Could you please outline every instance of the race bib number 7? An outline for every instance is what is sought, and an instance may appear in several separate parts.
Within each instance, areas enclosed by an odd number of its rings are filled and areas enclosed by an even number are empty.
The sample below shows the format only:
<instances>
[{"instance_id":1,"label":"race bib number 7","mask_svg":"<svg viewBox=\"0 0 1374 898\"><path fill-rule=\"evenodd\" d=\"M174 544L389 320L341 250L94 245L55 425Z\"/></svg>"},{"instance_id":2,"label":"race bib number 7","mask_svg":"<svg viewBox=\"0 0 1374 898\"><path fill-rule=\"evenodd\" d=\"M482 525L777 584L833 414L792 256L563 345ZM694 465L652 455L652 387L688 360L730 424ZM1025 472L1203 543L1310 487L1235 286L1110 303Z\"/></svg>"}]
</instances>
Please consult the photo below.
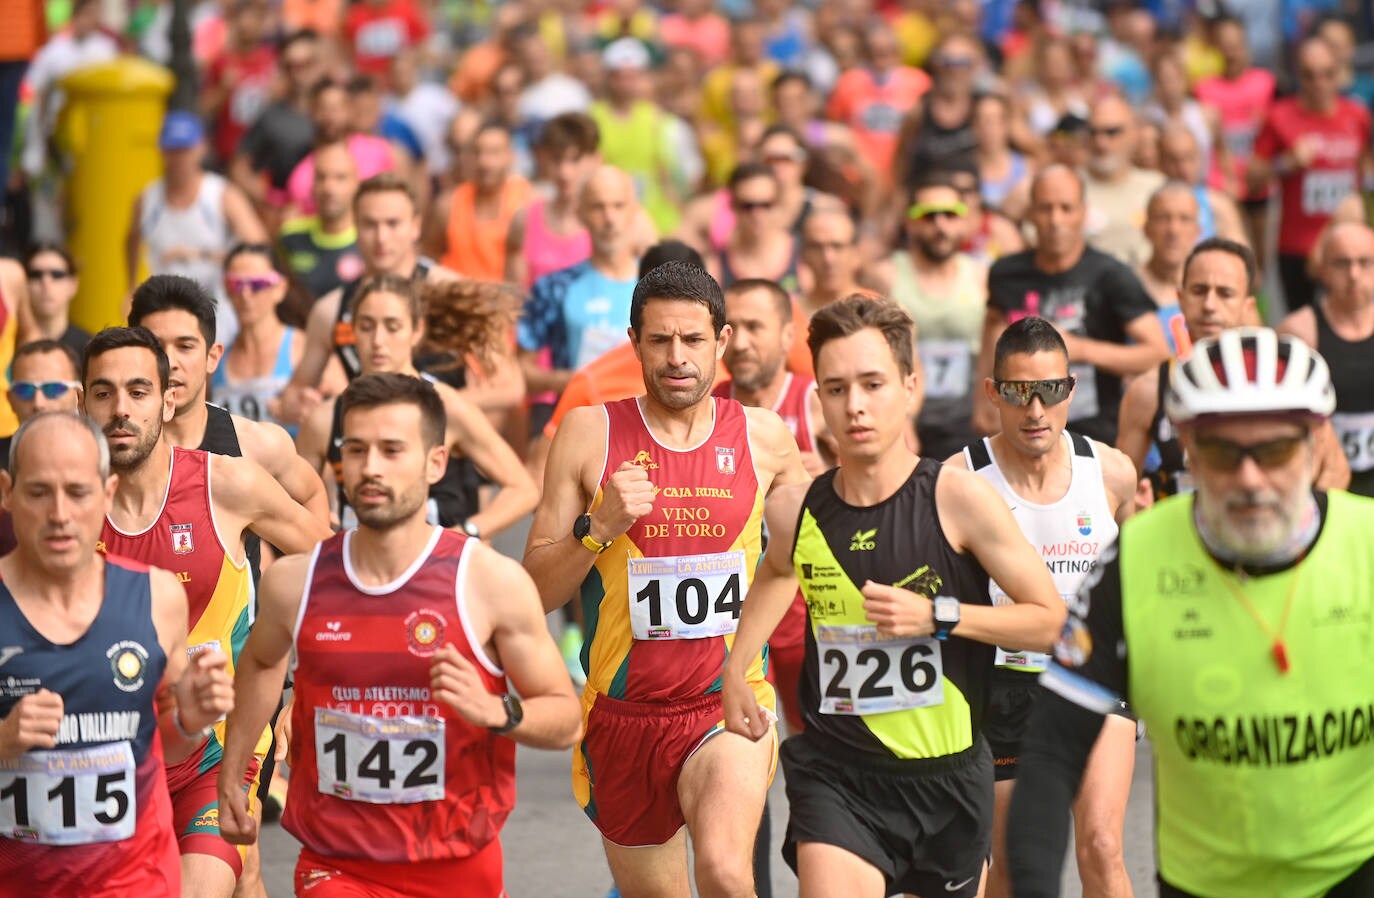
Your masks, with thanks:
<instances>
[{"instance_id":1,"label":"race bib number 7","mask_svg":"<svg viewBox=\"0 0 1374 898\"><path fill-rule=\"evenodd\" d=\"M870 625L821 625L815 628L820 675L821 713L843 715L865 715L943 704L943 680L941 643L930 637L887 637Z\"/></svg>"},{"instance_id":2,"label":"race bib number 7","mask_svg":"<svg viewBox=\"0 0 1374 898\"><path fill-rule=\"evenodd\" d=\"M11 761L0 762L0 836L48 845L65 846L124 840L134 836L137 813L135 794L135 765L131 744L126 740L74 751L30 751Z\"/></svg>"},{"instance_id":3,"label":"race bib number 7","mask_svg":"<svg viewBox=\"0 0 1374 898\"><path fill-rule=\"evenodd\" d=\"M628 559L628 571L630 614L633 637L638 640L700 639L735 633L748 584L744 550L718 554Z\"/></svg>"},{"instance_id":4,"label":"race bib number 7","mask_svg":"<svg viewBox=\"0 0 1374 898\"><path fill-rule=\"evenodd\" d=\"M315 713L316 758L319 792L343 799L378 804L405 804L441 800L444 795L445 721L439 718L420 716L382 718L317 707Z\"/></svg>"}]
</instances>

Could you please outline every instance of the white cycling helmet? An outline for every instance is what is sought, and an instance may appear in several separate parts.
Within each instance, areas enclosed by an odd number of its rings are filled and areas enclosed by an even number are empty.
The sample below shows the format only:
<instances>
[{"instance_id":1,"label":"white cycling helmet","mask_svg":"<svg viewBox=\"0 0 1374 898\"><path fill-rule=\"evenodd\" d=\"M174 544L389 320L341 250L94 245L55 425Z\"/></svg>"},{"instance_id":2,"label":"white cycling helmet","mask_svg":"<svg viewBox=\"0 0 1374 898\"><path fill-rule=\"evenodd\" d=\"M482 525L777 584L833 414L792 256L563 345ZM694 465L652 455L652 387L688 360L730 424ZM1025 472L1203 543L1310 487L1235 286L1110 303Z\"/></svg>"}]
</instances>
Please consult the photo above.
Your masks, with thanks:
<instances>
[{"instance_id":1,"label":"white cycling helmet","mask_svg":"<svg viewBox=\"0 0 1374 898\"><path fill-rule=\"evenodd\" d=\"M1334 411L1336 399L1327 364L1322 357L1297 338L1278 334L1270 328L1248 327L1228 330L1215 337L1198 341L1187 361L1175 361L1171 367L1164 409L1175 425L1210 416L1293 415L1327 418Z\"/></svg>"}]
</instances>

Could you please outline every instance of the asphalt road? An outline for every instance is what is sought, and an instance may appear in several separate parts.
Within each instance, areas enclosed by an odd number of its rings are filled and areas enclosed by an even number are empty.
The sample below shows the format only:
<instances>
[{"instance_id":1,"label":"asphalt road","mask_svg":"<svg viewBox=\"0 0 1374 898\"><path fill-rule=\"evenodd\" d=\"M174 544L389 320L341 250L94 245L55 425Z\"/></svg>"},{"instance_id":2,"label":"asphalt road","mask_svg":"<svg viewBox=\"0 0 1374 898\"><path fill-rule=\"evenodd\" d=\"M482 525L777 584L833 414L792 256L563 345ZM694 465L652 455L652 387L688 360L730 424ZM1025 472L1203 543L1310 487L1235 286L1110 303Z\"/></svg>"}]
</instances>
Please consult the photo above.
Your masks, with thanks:
<instances>
[{"instance_id":1,"label":"asphalt road","mask_svg":"<svg viewBox=\"0 0 1374 898\"><path fill-rule=\"evenodd\" d=\"M599 836L571 796L569 752L542 752L521 748L517 760L517 804L503 832L507 890L510 898L604 898L612 882L602 854ZM1152 772L1147 744L1141 743L1137 750L1136 772L1126 821L1125 838L1126 863L1137 896L1155 895L1152 837ZM283 898L292 894L292 876L299 847L293 837L276 824L265 828L262 839L263 876L270 898ZM797 880L781 859L780 847L788 813L780 771L769 794L773 818L772 884L774 898L796 898ZM497 549L519 558L525 539L524 527L497 538ZM1064 898L1081 898L1076 874L1070 868L1064 879Z\"/></svg>"}]
</instances>

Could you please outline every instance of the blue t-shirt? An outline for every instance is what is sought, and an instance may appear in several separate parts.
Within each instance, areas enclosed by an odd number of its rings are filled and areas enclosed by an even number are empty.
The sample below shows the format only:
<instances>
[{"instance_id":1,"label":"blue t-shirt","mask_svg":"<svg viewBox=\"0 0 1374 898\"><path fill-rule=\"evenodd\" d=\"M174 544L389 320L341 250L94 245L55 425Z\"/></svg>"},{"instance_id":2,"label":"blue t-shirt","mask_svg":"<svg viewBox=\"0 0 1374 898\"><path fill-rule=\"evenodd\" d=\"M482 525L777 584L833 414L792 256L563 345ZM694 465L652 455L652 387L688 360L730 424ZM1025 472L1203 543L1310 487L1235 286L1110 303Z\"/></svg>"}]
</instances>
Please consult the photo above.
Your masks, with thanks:
<instances>
[{"instance_id":1,"label":"blue t-shirt","mask_svg":"<svg viewBox=\"0 0 1374 898\"><path fill-rule=\"evenodd\" d=\"M636 280L619 281L606 277L588 260L545 276L535 282L517 328L517 337L520 348L531 352L550 348L554 368L560 370L576 370L615 346L627 341L631 301Z\"/></svg>"}]
</instances>

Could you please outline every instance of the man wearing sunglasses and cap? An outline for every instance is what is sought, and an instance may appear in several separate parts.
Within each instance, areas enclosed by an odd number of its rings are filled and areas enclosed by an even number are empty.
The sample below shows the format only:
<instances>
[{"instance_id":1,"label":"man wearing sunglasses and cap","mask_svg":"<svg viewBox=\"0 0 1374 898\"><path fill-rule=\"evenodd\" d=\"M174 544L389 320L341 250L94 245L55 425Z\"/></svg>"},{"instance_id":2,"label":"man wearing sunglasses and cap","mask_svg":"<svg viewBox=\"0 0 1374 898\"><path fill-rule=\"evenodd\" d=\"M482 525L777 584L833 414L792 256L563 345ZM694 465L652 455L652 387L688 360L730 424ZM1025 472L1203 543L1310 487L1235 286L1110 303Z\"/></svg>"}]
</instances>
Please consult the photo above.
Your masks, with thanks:
<instances>
[{"instance_id":1,"label":"man wearing sunglasses and cap","mask_svg":"<svg viewBox=\"0 0 1374 898\"><path fill-rule=\"evenodd\" d=\"M1067 429L1068 402L1075 388L1063 339L1049 322L1034 316L1012 324L997 341L992 378L983 386L1000 417L1001 432L968 445L946 463L973 471L989 482L1005 499L1023 533L1046 562L1060 595L1072 606L1076 592L1095 565L1099 552L1117 538L1118 525L1135 510L1136 470L1125 454ZM1122 852L1123 827L1134 763L1135 723L1123 714L1111 715L1093 752L1074 809L1079 872L1085 895L1130 896L1130 885ZM984 730L993 752L996 782L992 855L988 894L992 898L1012 895L1005 862L1005 819L1017 775L1020 743L1033 708L1041 693L1035 679L1049 660L1044 653L998 650ZM1009 602L995 581L989 587L994 603Z\"/></svg>"},{"instance_id":2,"label":"man wearing sunglasses and cap","mask_svg":"<svg viewBox=\"0 0 1374 898\"><path fill-rule=\"evenodd\" d=\"M1128 521L1085 585L1041 683L1046 687L1027 734L1008 826L1011 872L1017 898L1057 895L1067 834L1066 814L1106 715L1125 699L1151 730L1155 766L1156 850L1162 898L1249 898L1256 895L1349 897L1374 895L1374 766L1370 766L1374 711L1374 584L1368 566L1374 554L1374 504L1341 491L1323 492L1315 487L1316 429L1336 408L1327 364L1300 340L1263 328L1236 328L1198 342L1189 358L1173 366L1164 403L1190 460L1197 491L1168 499Z\"/></svg>"}]
</instances>

